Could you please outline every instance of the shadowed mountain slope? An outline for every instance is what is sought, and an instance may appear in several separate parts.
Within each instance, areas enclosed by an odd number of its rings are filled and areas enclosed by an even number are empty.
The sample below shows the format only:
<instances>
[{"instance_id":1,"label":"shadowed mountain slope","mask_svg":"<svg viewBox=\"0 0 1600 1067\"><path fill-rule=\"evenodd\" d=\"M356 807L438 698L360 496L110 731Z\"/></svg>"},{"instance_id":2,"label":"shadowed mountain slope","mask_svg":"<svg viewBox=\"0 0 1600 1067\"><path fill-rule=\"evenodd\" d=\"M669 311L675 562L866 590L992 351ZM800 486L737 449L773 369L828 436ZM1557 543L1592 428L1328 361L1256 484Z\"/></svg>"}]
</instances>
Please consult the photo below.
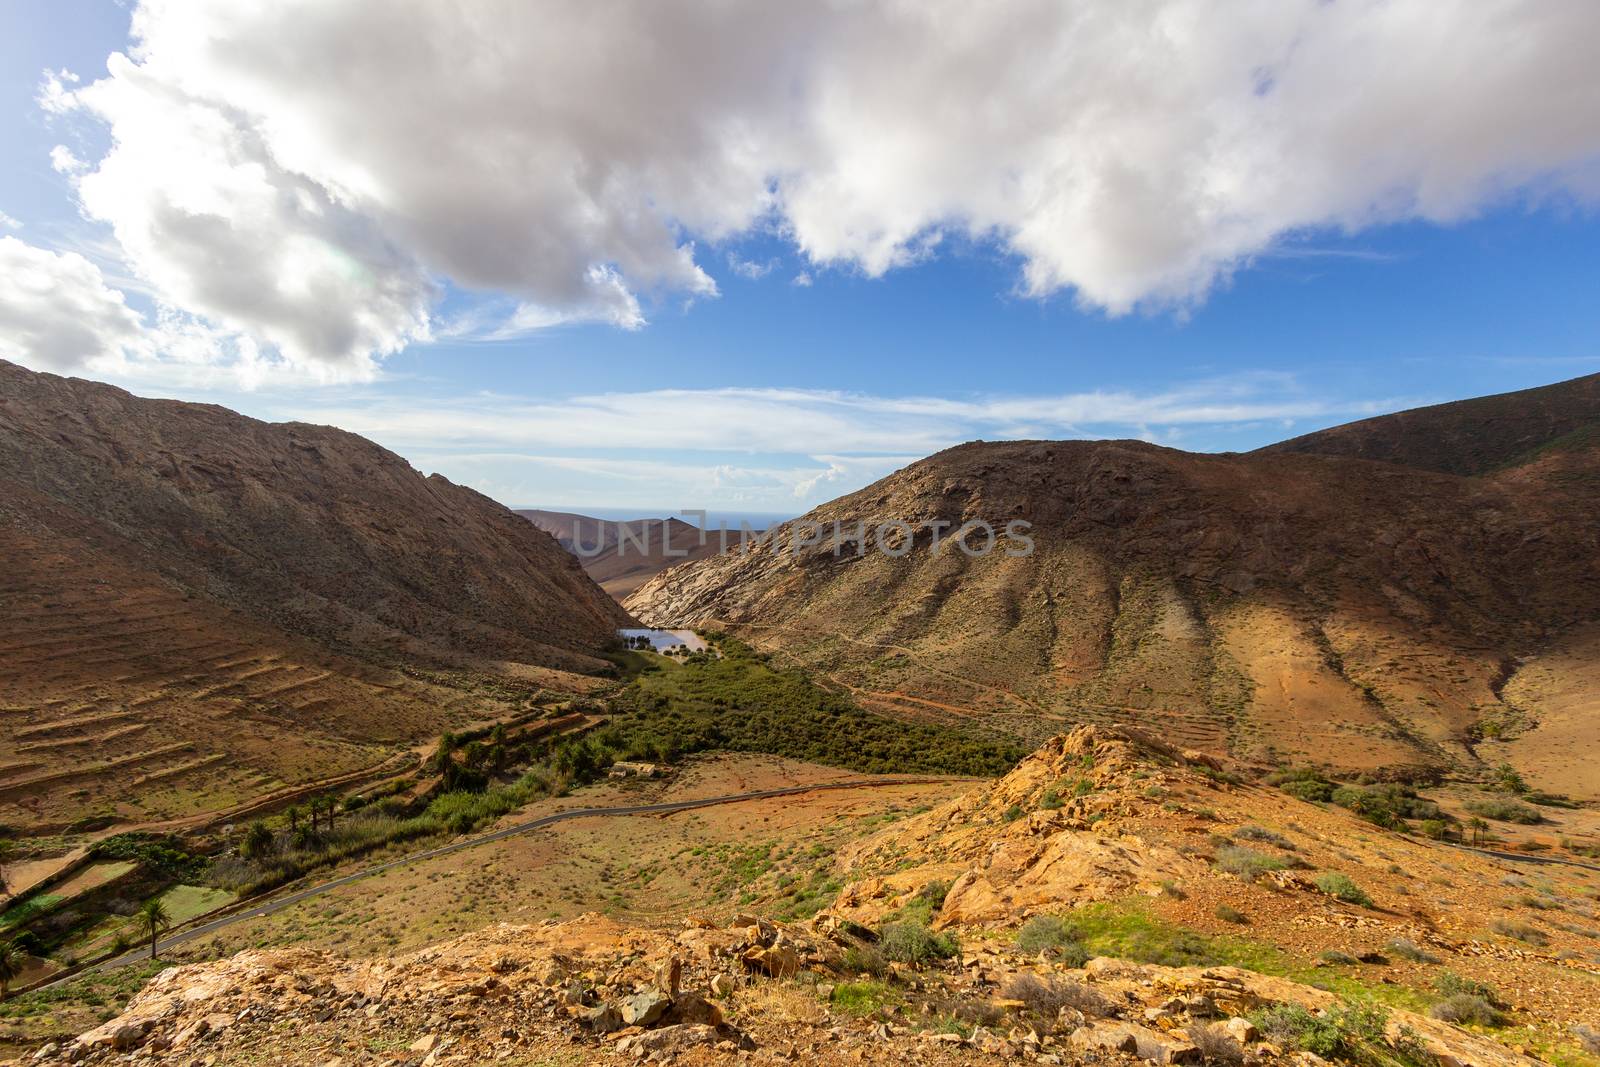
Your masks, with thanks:
<instances>
[{"instance_id":1,"label":"shadowed mountain slope","mask_svg":"<svg viewBox=\"0 0 1600 1067\"><path fill-rule=\"evenodd\" d=\"M1537 451L1590 440L1600 428L1600 373L1547 386L1425 407L1353 422L1264 447L1259 453L1290 452L1367 459L1463 476L1482 474L1532 459Z\"/></svg>"},{"instance_id":2,"label":"shadowed mountain slope","mask_svg":"<svg viewBox=\"0 0 1600 1067\"><path fill-rule=\"evenodd\" d=\"M598 656L627 618L554 540L497 504L438 476L424 477L397 456L355 435L320 426L260 423L219 407L142 399L106 385L34 373L0 362L0 618L0 738L0 809L22 804L25 824L90 813L123 819L181 816L282 786L375 765L398 744L497 712L496 698L443 680L452 672L503 678L520 685L556 684L608 666Z\"/></svg>"}]
</instances>

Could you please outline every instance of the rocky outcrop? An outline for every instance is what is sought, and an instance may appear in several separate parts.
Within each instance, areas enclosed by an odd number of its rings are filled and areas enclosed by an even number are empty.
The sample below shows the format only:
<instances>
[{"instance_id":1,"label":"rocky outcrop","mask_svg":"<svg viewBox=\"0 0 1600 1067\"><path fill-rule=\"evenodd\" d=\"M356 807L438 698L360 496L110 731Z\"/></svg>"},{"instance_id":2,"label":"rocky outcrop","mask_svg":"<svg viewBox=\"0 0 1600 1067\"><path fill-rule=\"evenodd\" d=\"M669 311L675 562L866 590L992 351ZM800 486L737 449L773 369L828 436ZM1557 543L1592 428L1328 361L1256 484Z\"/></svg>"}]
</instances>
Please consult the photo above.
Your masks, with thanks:
<instances>
[{"instance_id":1,"label":"rocky outcrop","mask_svg":"<svg viewBox=\"0 0 1600 1067\"><path fill-rule=\"evenodd\" d=\"M400 959L358 962L307 951L250 951L217 963L172 968L156 976L121 1015L71 1041L43 1047L31 1059L40 1064L123 1062L379 1062L371 1050L388 1049L386 1063L424 1065L538 1060L554 1051L589 1062L765 1062L938 1064L1009 1059L1049 1064L1101 1062L1192 1064L1221 1036L1235 1043L1243 1063L1320 1063L1266 1040L1245 1014L1289 1004L1323 1016L1341 1009L1331 993L1237 968L1172 968L1098 958L1075 970L989 945L951 964L896 969L879 984L927 1000L929 1013L832 1011L849 976L843 953L862 944L849 928L831 920L797 927L738 918L728 927L691 919L679 933L632 930L591 915L568 923L494 927ZM1533 1061L1481 1036L1407 1012L1395 1011L1378 1020L1384 1032L1362 1038L1417 1049L1460 1067L1530 1067ZM773 978L754 953L787 948L800 969ZM941 1019L979 1020L957 1032L940 1023Z\"/></svg>"}]
</instances>

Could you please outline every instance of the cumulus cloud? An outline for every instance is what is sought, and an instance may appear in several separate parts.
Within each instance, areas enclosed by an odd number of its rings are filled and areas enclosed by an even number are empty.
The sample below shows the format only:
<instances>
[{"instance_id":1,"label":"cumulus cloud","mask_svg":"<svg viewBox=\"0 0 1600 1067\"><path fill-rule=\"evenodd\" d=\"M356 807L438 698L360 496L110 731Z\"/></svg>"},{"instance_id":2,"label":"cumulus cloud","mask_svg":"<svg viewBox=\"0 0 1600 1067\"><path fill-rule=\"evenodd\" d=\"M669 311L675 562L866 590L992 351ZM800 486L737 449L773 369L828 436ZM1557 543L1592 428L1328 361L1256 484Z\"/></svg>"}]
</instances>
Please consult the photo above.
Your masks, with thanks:
<instances>
[{"instance_id":1,"label":"cumulus cloud","mask_svg":"<svg viewBox=\"0 0 1600 1067\"><path fill-rule=\"evenodd\" d=\"M11 236L0 236L0 306L0 357L36 369L62 373L119 364L129 352L142 349L146 341L143 319L125 303L121 293L107 287L97 266L75 253L58 253L39 248Z\"/></svg>"},{"instance_id":2,"label":"cumulus cloud","mask_svg":"<svg viewBox=\"0 0 1600 1067\"><path fill-rule=\"evenodd\" d=\"M1419 218L1448 224L1516 191L1592 199L1600 189L1600 83L1591 74L1600 5L1570 0L1245 0L1222 13L1202 0L1067 5L1054 0L636 4L622 0L486 5L460 0L285 0L279 3L143 0L134 16L135 47L91 84L53 73L39 95L48 111L90 113L110 127L110 149L77 177L84 211L112 226L133 268L171 304L268 343L288 361L363 373L375 358L428 335L439 279L517 306L500 329L509 335L571 320L641 325L640 295L714 295L694 249L759 229L785 235L815 269L831 265L875 275L935 253L946 234L998 243L1020 263L1019 289L1039 297L1063 291L1106 313L1194 305L1243 265L1307 230Z\"/></svg>"}]
</instances>

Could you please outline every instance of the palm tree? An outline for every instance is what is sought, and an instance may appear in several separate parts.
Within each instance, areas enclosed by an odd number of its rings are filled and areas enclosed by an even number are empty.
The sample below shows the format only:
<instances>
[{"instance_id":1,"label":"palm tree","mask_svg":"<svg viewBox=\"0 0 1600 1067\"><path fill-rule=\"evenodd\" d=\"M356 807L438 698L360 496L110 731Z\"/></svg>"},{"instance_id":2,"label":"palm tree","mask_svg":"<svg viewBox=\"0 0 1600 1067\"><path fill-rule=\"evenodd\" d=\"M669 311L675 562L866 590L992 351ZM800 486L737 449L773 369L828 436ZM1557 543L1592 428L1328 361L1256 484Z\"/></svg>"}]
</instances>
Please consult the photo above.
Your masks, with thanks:
<instances>
[{"instance_id":1,"label":"palm tree","mask_svg":"<svg viewBox=\"0 0 1600 1067\"><path fill-rule=\"evenodd\" d=\"M1474 817L1469 820L1469 826L1473 832L1474 844L1482 843L1484 833L1488 830L1488 823L1483 819L1478 817Z\"/></svg>"},{"instance_id":2,"label":"palm tree","mask_svg":"<svg viewBox=\"0 0 1600 1067\"><path fill-rule=\"evenodd\" d=\"M157 897L146 900L139 912L140 921L149 933L152 960L156 959L159 934L171 927L171 919L161 899Z\"/></svg>"},{"instance_id":3,"label":"palm tree","mask_svg":"<svg viewBox=\"0 0 1600 1067\"><path fill-rule=\"evenodd\" d=\"M4 867L11 859L15 851L15 845L8 839L0 838L0 896L10 898L9 885L5 878Z\"/></svg>"},{"instance_id":4,"label":"palm tree","mask_svg":"<svg viewBox=\"0 0 1600 1067\"><path fill-rule=\"evenodd\" d=\"M10 983L20 975L26 954L11 941L0 942L0 1001L4 1000Z\"/></svg>"},{"instance_id":5,"label":"palm tree","mask_svg":"<svg viewBox=\"0 0 1600 1067\"><path fill-rule=\"evenodd\" d=\"M298 822L300 814L300 807L297 805L292 805L287 809L287 813L291 835L297 833L298 829Z\"/></svg>"}]
</instances>

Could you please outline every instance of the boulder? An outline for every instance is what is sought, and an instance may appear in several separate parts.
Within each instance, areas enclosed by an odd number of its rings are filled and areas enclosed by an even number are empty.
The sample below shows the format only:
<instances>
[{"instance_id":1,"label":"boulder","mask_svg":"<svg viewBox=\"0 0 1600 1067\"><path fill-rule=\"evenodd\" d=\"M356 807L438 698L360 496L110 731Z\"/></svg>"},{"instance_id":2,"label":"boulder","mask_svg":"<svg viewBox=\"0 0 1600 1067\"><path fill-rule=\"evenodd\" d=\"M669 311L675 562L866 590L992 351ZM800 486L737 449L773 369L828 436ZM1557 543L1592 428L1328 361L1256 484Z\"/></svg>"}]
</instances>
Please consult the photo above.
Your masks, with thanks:
<instances>
[{"instance_id":1,"label":"boulder","mask_svg":"<svg viewBox=\"0 0 1600 1067\"><path fill-rule=\"evenodd\" d=\"M612 1004L602 1004L597 1006L580 1010L576 1017L581 1024L600 1034L613 1032L625 1026L621 1012Z\"/></svg>"},{"instance_id":2,"label":"boulder","mask_svg":"<svg viewBox=\"0 0 1600 1067\"><path fill-rule=\"evenodd\" d=\"M621 1013L623 1022L627 1025L648 1026L658 1022L672 1004L671 997L659 990L651 989L637 994L624 1002Z\"/></svg>"}]
</instances>

